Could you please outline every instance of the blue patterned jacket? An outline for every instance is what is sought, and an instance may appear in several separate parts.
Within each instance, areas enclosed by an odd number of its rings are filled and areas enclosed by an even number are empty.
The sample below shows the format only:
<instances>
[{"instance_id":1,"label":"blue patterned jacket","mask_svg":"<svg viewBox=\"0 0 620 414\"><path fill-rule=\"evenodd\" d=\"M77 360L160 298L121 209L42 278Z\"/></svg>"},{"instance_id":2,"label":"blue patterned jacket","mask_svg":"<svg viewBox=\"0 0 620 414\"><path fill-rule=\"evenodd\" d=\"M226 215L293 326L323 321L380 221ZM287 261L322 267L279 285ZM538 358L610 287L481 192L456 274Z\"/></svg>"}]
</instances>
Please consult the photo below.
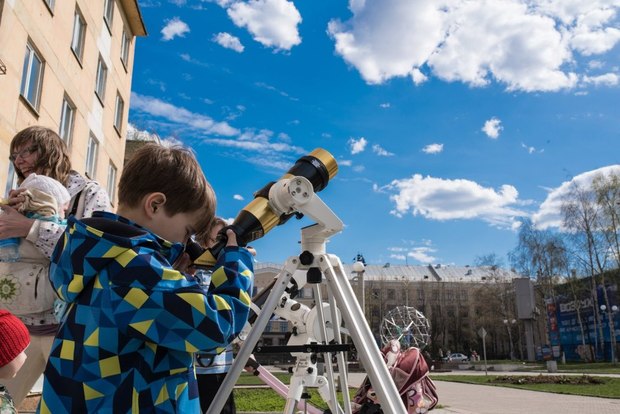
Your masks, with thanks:
<instances>
[{"instance_id":1,"label":"blue patterned jacket","mask_svg":"<svg viewBox=\"0 0 620 414\"><path fill-rule=\"evenodd\" d=\"M44 374L43 392L38 411L42 413L199 413L199 401L193 364L193 353L199 350L209 351L224 347L240 332L248 316L253 276L252 257L244 248L226 247L216 265L209 290L205 293L194 278L176 271L171 266L183 251L183 244L168 242L130 221L112 213L97 212L91 218L80 221L70 218L66 231L53 254L50 275L52 285L61 298L70 303L66 319L57 333Z\"/></svg>"}]
</instances>

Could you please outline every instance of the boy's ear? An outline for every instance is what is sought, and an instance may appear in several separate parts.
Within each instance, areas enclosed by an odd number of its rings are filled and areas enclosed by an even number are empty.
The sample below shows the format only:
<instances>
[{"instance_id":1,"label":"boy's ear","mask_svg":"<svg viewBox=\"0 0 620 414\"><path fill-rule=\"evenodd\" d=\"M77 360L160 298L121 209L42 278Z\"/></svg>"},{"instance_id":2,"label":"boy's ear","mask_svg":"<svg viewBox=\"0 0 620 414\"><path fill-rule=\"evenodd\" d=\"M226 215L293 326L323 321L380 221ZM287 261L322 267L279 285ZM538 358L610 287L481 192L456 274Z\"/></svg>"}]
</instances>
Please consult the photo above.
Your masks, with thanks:
<instances>
[{"instance_id":1,"label":"boy's ear","mask_svg":"<svg viewBox=\"0 0 620 414\"><path fill-rule=\"evenodd\" d=\"M143 205L144 211L147 217L151 218L155 217L158 213L162 212L166 201L166 195L160 192L155 192L147 195L144 199Z\"/></svg>"}]
</instances>

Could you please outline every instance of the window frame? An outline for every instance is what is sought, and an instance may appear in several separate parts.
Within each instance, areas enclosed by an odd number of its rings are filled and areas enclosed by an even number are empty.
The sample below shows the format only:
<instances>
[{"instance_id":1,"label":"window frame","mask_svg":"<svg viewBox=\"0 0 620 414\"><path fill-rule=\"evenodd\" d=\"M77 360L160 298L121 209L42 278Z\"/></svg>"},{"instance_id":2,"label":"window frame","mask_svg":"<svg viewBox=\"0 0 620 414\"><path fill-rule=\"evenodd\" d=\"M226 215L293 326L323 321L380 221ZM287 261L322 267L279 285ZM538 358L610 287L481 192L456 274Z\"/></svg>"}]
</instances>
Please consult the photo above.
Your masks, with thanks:
<instances>
[{"instance_id":1,"label":"window frame","mask_svg":"<svg viewBox=\"0 0 620 414\"><path fill-rule=\"evenodd\" d=\"M110 159L108 166L107 187L106 189L111 203L113 203L116 195L116 182L118 174L118 169Z\"/></svg>"},{"instance_id":2,"label":"window frame","mask_svg":"<svg viewBox=\"0 0 620 414\"><path fill-rule=\"evenodd\" d=\"M52 15L53 15L55 4L55 0L43 0L48 9Z\"/></svg>"},{"instance_id":3,"label":"window frame","mask_svg":"<svg viewBox=\"0 0 620 414\"><path fill-rule=\"evenodd\" d=\"M89 135L86 154L85 171L87 176L91 179L95 179L95 175L97 166L97 160L98 154L99 142L92 132Z\"/></svg>"},{"instance_id":4,"label":"window frame","mask_svg":"<svg viewBox=\"0 0 620 414\"><path fill-rule=\"evenodd\" d=\"M122 34L121 45L120 58L125 70L127 71L129 62L128 63L129 57L129 53L131 46L131 40L126 30L123 30Z\"/></svg>"},{"instance_id":5,"label":"window frame","mask_svg":"<svg viewBox=\"0 0 620 414\"><path fill-rule=\"evenodd\" d=\"M75 123L75 117L77 109L76 105L73 102L65 92L61 107L61 112L59 126L59 130L58 134L65 143L68 149L71 147L72 143L73 132ZM70 118L68 124L66 120L67 108L70 110Z\"/></svg>"},{"instance_id":6,"label":"window frame","mask_svg":"<svg viewBox=\"0 0 620 414\"><path fill-rule=\"evenodd\" d=\"M20 95L38 114L42 92L42 87L45 68L45 61L41 54L29 38L26 44L26 53L24 57L22 72L22 78L20 88ZM32 67L33 57L36 58L39 64L39 69L36 74L37 78L35 81L36 83L33 88L32 79ZM34 102L31 101L29 97L33 89L35 90L34 95Z\"/></svg>"},{"instance_id":7,"label":"window frame","mask_svg":"<svg viewBox=\"0 0 620 414\"><path fill-rule=\"evenodd\" d=\"M73 27L72 34L71 43L70 47L74 55L80 64L81 65L83 60L85 45L86 32L87 24L82 13L80 9L76 6L74 14Z\"/></svg>"},{"instance_id":8,"label":"window frame","mask_svg":"<svg viewBox=\"0 0 620 414\"><path fill-rule=\"evenodd\" d=\"M122 123L123 123L124 107L125 103L124 100L118 91L117 92L115 101L114 122L114 128L121 137ZM120 111L119 108L119 101L120 103Z\"/></svg>"},{"instance_id":9,"label":"window frame","mask_svg":"<svg viewBox=\"0 0 620 414\"><path fill-rule=\"evenodd\" d=\"M110 33L111 34L112 34L112 30L114 11L114 5L115 1L113 0L105 0L104 3L103 15L103 19Z\"/></svg>"},{"instance_id":10,"label":"window frame","mask_svg":"<svg viewBox=\"0 0 620 414\"><path fill-rule=\"evenodd\" d=\"M104 61L102 56L99 55L96 74L96 78L95 93L102 105L104 105L106 84L107 84L107 76L108 68Z\"/></svg>"}]
</instances>

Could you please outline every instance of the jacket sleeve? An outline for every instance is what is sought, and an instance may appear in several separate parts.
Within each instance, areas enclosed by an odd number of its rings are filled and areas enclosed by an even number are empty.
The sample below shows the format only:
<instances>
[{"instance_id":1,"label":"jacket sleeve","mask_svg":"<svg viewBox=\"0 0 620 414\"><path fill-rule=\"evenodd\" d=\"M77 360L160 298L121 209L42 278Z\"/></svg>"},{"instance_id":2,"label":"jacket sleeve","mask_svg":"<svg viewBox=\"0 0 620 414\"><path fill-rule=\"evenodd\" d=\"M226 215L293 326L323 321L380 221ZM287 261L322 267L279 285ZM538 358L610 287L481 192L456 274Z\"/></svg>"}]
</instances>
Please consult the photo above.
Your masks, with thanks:
<instances>
[{"instance_id":1,"label":"jacket sleeve","mask_svg":"<svg viewBox=\"0 0 620 414\"><path fill-rule=\"evenodd\" d=\"M172 349L193 352L200 350L211 350L226 346L238 335L248 318L253 282L253 274L252 257L246 249L235 247L227 247L217 262L209 291L205 293L193 276L187 276L171 268L167 261L157 254L148 255L138 254L133 261L123 266L131 275L116 274L111 282L110 304L119 329L129 335ZM131 280L130 284L124 284L122 280Z\"/></svg>"}]
</instances>

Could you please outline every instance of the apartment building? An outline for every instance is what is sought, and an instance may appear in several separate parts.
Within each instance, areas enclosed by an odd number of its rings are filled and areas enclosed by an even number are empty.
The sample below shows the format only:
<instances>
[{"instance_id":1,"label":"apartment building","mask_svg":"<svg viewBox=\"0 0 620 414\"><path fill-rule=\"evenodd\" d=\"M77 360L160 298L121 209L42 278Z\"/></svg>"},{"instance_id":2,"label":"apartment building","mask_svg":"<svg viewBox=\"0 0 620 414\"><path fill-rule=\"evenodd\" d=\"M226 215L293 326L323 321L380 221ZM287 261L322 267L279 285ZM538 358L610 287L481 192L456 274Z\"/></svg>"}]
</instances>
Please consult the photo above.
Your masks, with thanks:
<instances>
[{"instance_id":1,"label":"apartment building","mask_svg":"<svg viewBox=\"0 0 620 414\"><path fill-rule=\"evenodd\" d=\"M116 205L116 185L122 171L136 37L147 35L137 0L62 1L50 0L0 0L0 160L0 183L5 183L3 194L15 185L15 175L11 164L8 160L10 141L16 132L31 125L46 126L58 132L68 146L74 169L101 183L107 189L114 206Z\"/></svg>"}]
</instances>

